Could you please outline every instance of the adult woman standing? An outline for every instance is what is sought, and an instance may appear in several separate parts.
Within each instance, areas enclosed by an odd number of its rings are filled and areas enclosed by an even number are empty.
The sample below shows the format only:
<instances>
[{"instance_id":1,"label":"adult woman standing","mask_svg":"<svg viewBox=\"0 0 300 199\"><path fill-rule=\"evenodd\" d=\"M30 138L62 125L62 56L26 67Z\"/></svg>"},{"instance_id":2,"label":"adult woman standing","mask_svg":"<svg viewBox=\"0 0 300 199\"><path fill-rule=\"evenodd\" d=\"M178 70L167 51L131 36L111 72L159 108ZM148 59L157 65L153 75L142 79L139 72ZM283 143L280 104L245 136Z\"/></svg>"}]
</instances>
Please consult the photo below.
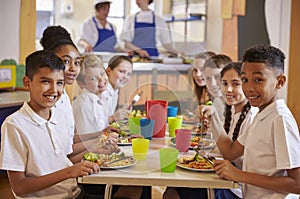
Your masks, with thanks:
<instances>
[{"instance_id":1,"label":"adult woman standing","mask_svg":"<svg viewBox=\"0 0 300 199\"><path fill-rule=\"evenodd\" d=\"M157 47L157 42L160 41L164 48L172 53L178 54L176 50L172 47L172 42L169 30L163 18L155 14L149 7L153 0L136 0L136 3L141 10L135 14L128 17L125 21L122 34L121 33L121 38L125 43L125 47L133 51L142 57L157 56L159 55Z\"/></svg>"},{"instance_id":2,"label":"adult woman standing","mask_svg":"<svg viewBox=\"0 0 300 199\"><path fill-rule=\"evenodd\" d=\"M94 2L95 12L95 16L89 19L84 22L81 28L80 38L78 44L80 46L84 49L84 52L90 52L94 51L101 52L110 52L123 51L120 46L117 40L116 33L116 27L111 23L107 21L107 19L110 8L111 0L95 0Z\"/></svg>"}]
</instances>

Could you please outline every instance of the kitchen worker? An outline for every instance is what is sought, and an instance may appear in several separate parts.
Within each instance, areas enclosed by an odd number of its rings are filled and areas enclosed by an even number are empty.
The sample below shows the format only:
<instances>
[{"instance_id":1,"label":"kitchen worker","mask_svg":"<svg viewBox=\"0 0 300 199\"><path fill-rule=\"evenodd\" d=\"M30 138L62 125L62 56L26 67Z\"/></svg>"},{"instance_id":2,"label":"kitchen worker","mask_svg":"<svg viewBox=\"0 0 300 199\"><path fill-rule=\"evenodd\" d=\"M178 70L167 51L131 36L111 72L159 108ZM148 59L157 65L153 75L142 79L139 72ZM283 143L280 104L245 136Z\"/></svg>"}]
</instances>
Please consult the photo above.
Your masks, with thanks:
<instances>
[{"instance_id":1,"label":"kitchen worker","mask_svg":"<svg viewBox=\"0 0 300 199\"><path fill-rule=\"evenodd\" d=\"M141 10L135 14L131 15L127 18L126 18L121 36L121 38L125 43L125 47L132 50L140 56L143 57L156 56L160 56L157 48L157 42L160 41L163 47L170 52L174 54L179 53L173 47L170 33L168 28L163 18L159 16L155 15L154 11L150 10L149 6L154 0L136 0L136 4Z\"/></svg>"},{"instance_id":2,"label":"kitchen worker","mask_svg":"<svg viewBox=\"0 0 300 199\"><path fill-rule=\"evenodd\" d=\"M83 48L86 53L95 51L98 52L123 52L125 51L121 48L116 36L116 27L111 23L107 21L108 14L110 9L110 5L112 1L108 0L95 0L94 3L95 12L95 16L86 20L83 24L81 28L80 38L78 44L79 46Z\"/></svg>"}]
</instances>

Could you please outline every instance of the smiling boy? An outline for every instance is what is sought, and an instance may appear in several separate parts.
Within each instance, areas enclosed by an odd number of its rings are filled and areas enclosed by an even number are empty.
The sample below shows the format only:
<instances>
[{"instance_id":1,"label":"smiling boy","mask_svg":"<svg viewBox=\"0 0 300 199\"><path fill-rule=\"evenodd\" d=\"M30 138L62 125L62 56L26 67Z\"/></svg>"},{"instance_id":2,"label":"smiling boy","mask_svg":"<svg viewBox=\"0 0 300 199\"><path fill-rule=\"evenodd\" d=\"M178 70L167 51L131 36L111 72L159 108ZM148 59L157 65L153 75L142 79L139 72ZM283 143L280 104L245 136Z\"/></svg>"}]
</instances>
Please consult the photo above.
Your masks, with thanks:
<instances>
[{"instance_id":1,"label":"smiling boy","mask_svg":"<svg viewBox=\"0 0 300 199\"><path fill-rule=\"evenodd\" d=\"M75 198L80 195L81 191L76 182L76 177L87 175L91 173L99 171L98 165L94 163L86 161L73 165L67 157L72 151L72 138L65 130L68 124L63 116L57 114L53 107L62 94L64 86L64 65L60 59L54 54L48 51L38 51L33 53L26 58L26 75L23 79L24 86L30 93L30 98L29 102L25 102L21 109L6 118L1 128L2 133L0 159L0 169L7 170L11 186L14 193L17 198L35 197L60 198Z\"/></svg>"}]
</instances>

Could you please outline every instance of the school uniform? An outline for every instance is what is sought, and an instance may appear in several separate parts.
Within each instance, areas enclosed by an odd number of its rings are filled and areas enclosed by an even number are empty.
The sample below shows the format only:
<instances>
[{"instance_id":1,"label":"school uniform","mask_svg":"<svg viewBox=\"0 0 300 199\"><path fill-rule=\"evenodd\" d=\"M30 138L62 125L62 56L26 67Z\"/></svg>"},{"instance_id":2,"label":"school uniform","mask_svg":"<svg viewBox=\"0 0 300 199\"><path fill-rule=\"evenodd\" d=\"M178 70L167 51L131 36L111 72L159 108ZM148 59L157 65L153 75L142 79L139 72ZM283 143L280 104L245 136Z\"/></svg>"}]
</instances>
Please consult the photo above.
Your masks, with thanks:
<instances>
[{"instance_id":1,"label":"school uniform","mask_svg":"<svg viewBox=\"0 0 300 199\"><path fill-rule=\"evenodd\" d=\"M72 105L75 122L76 129L79 134L84 134L94 132L98 132L102 130L106 127L108 126L108 121L107 117L105 117L103 110L104 110L103 105L104 105L99 97L95 94L85 89L83 89L81 94L74 100Z\"/></svg>"},{"instance_id":2,"label":"school uniform","mask_svg":"<svg viewBox=\"0 0 300 199\"><path fill-rule=\"evenodd\" d=\"M239 134L238 136L240 136L247 131L253 120L258 111L259 111L257 107L251 107L251 108L247 114L245 116L245 120L244 118L243 122L240 127ZM226 197L227 199L232 198L236 198L237 195L238 198L242 198L242 186L243 185L239 184L239 188L234 189L230 189L230 190L235 196L228 196L228 194L230 195L231 193L225 193L230 191L229 190L229 189L222 189L224 190L219 189L215 189L215 197L217 198L221 198ZM239 119L241 114L241 112L235 113L234 107L232 107L232 116L231 120L230 125L228 136L231 138L232 138L234 131L234 130ZM237 168L242 169L243 157L240 157L233 161L232 161Z\"/></svg>"},{"instance_id":3,"label":"school uniform","mask_svg":"<svg viewBox=\"0 0 300 199\"><path fill-rule=\"evenodd\" d=\"M67 119L66 124L68 126L67 130L68 129L72 140L74 136L75 123L74 125L74 118L72 112L72 108L69 97L65 89L64 88L63 94L62 94L60 99L56 102L55 107L60 113L61 114L65 115Z\"/></svg>"},{"instance_id":4,"label":"school uniform","mask_svg":"<svg viewBox=\"0 0 300 199\"><path fill-rule=\"evenodd\" d=\"M67 127L64 116L58 114L55 108L51 108L51 118L48 120L43 119L31 109L27 102L25 102L21 109L6 118L1 128L2 138L0 156L0 168L6 170L24 172L26 176L33 176L31 177L46 175L73 165L67 157L68 154L72 153L72 145L73 141L71 137L66 129ZM35 197L46 198L76 198L80 193L80 189L77 185L76 178L65 180L52 186L34 193L23 195L25 196L16 198L31 198Z\"/></svg>"},{"instance_id":5,"label":"school uniform","mask_svg":"<svg viewBox=\"0 0 300 199\"><path fill-rule=\"evenodd\" d=\"M104 110L104 114L108 119L108 117L113 115L115 112L117 108L119 96L119 89L115 90L110 83L109 83L106 90L103 92L101 96Z\"/></svg>"},{"instance_id":6,"label":"school uniform","mask_svg":"<svg viewBox=\"0 0 300 199\"><path fill-rule=\"evenodd\" d=\"M115 48L121 47L117 40L116 33L116 27L108 21L104 27L102 25L96 17L92 17L84 22L81 28L80 39L88 41L93 47L93 51L100 52L115 52Z\"/></svg>"},{"instance_id":7,"label":"school uniform","mask_svg":"<svg viewBox=\"0 0 300 199\"><path fill-rule=\"evenodd\" d=\"M159 16L155 15L155 14L152 10L142 11L142 10L137 13L128 17L125 21L121 36L121 40L130 42L142 49L147 51L150 56L159 56L157 46L159 43L164 44L168 44L172 42L169 30L163 18Z\"/></svg>"},{"instance_id":8,"label":"school uniform","mask_svg":"<svg viewBox=\"0 0 300 199\"><path fill-rule=\"evenodd\" d=\"M238 140L244 147L243 170L268 176L287 176L287 172L286 169L291 169L300 167L300 137L297 124L292 114L283 99L280 99L267 106L265 109L256 115L251 126L247 132L239 137ZM244 184L243 189L244 199L266 198L279 199L288 197L289 198L299 198L294 194L286 194L278 193L274 191L258 187L248 184Z\"/></svg>"}]
</instances>

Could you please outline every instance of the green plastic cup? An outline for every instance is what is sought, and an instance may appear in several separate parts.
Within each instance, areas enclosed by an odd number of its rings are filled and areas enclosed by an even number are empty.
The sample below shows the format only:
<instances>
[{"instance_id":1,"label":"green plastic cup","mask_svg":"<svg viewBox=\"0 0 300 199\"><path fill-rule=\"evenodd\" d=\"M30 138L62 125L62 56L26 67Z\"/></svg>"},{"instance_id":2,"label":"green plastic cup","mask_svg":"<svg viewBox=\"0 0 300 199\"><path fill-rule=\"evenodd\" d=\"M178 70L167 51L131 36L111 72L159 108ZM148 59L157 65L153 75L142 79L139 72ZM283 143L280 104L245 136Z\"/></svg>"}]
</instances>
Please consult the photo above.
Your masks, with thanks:
<instances>
[{"instance_id":1,"label":"green plastic cup","mask_svg":"<svg viewBox=\"0 0 300 199\"><path fill-rule=\"evenodd\" d=\"M161 172L170 173L174 172L176 168L176 166L178 155L178 150L174 148L162 148L159 150L160 160L160 164Z\"/></svg>"},{"instance_id":2,"label":"green plastic cup","mask_svg":"<svg viewBox=\"0 0 300 199\"><path fill-rule=\"evenodd\" d=\"M176 129L180 129L182 126L182 117L168 117L168 122L169 136L171 137L175 137L175 131Z\"/></svg>"},{"instance_id":3,"label":"green plastic cup","mask_svg":"<svg viewBox=\"0 0 300 199\"><path fill-rule=\"evenodd\" d=\"M140 122L141 118L139 117L129 117L129 133L132 134L140 134Z\"/></svg>"},{"instance_id":4,"label":"green plastic cup","mask_svg":"<svg viewBox=\"0 0 300 199\"><path fill-rule=\"evenodd\" d=\"M135 138L133 139L132 140L132 147L133 157L137 160L146 160L146 159L148 152L149 144L149 140L144 138Z\"/></svg>"}]
</instances>

